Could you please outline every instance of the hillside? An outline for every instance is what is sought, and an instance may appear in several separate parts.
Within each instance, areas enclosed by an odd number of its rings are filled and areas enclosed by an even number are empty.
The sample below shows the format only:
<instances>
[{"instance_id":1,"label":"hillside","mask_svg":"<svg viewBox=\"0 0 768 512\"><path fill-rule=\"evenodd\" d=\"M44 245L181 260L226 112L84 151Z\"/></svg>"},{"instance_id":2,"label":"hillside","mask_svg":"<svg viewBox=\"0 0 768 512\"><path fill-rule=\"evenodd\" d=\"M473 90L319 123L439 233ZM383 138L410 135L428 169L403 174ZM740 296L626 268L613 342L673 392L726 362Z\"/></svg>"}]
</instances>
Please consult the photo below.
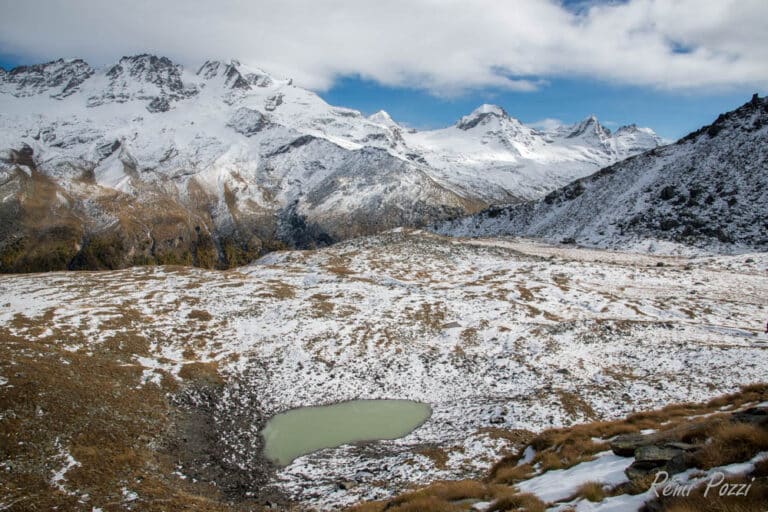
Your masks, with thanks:
<instances>
[{"instance_id":1,"label":"hillside","mask_svg":"<svg viewBox=\"0 0 768 512\"><path fill-rule=\"evenodd\" d=\"M318 246L399 226L418 226L478 211L490 204L530 200L613 162L658 145L661 140L649 130L628 126L611 133L593 119L545 133L522 125L498 107L484 105L446 129L420 132L401 127L383 111L367 118L357 111L328 105L319 96L284 79L236 62L208 61L197 70L188 70L163 57L138 54L98 70L78 59L14 68L0 76L0 271L119 268L144 263L184 264L210 268L238 266L276 248Z\"/></svg>"},{"instance_id":2,"label":"hillside","mask_svg":"<svg viewBox=\"0 0 768 512\"><path fill-rule=\"evenodd\" d=\"M321 250L274 252L255 264L224 272L184 267L139 267L119 271L6 275L0 281L0 467L0 505L26 511L30 502L42 509L81 510L124 508L139 510L256 510L267 502L334 511L362 500L386 500L412 487L439 480L482 479L499 459L522 450L538 431L586 422L609 420L679 402L703 401L764 380L768 370L764 330L768 261L766 253L700 258L664 257L553 246L522 240L458 240L415 231L400 230L343 242ZM303 456L281 469L264 460L260 431L269 417L292 408L378 398L410 399L429 404L433 415L420 427L401 439L339 446Z\"/></svg>"},{"instance_id":3,"label":"hillside","mask_svg":"<svg viewBox=\"0 0 768 512\"><path fill-rule=\"evenodd\" d=\"M435 228L438 233L460 236L516 235L537 237L556 242L566 241L587 246L610 248L632 248L643 251L678 252L705 251L731 253L768 250L768 99L755 95L752 100L735 110L721 115L710 125L688 135L674 144L654 149L608 167L550 193L541 199L520 205L489 208L475 215L440 224Z\"/></svg>"}]
</instances>

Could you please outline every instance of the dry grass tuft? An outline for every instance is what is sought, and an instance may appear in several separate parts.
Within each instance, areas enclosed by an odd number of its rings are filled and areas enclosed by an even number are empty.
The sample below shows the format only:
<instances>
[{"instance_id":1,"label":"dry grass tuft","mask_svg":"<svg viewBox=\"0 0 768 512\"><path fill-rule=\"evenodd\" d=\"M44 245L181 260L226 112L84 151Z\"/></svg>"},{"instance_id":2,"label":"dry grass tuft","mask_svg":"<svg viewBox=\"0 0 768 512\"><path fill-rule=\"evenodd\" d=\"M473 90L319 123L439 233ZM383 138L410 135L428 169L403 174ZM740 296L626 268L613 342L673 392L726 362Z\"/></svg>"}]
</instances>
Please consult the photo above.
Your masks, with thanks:
<instances>
[{"instance_id":1,"label":"dry grass tuft","mask_svg":"<svg viewBox=\"0 0 768 512\"><path fill-rule=\"evenodd\" d=\"M533 467L529 464L522 464L518 466L501 466L493 472L492 481L496 483L513 484L531 477L534 472Z\"/></svg>"},{"instance_id":2,"label":"dry grass tuft","mask_svg":"<svg viewBox=\"0 0 768 512\"><path fill-rule=\"evenodd\" d=\"M759 426L743 423L729 423L715 427L708 442L693 455L694 465L703 469L708 469L750 459L760 452L768 449L768 429Z\"/></svg>"},{"instance_id":3,"label":"dry grass tuft","mask_svg":"<svg viewBox=\"0 0 768 512\"><path fill-rule=\"evenodd\" d=\"M524 493L500 497L487 509L487 512L521 511L528 512L544 512L546 509L546 504L533 494Z\"/></svg>"},{"instance_id":4,"label":"dry grass tuft","mask_svg":"<svg viewBox=\"0 0 768 512\"><path fill-rule=\"evenodd\" d=\"M387 511L396 512L459 512L464 508L453 504L434 496L420 496L406 502L390 507L385 508Z\"/></svg>"},{"instance_id":5,"label":"dry grass tuft","mask_svg":"<svg viewBox=\"0 0 768 512\"><path fill-rule=\"evenodd\" d=\"M597 416L592 406L580 396L575 393L561 389L557 389L555 392L559 398L564 411L573 418L582 415L588 419L595 419Z\"/></svg>"},{"instance_id":6,"label":"dry grass tuft","mask_svg":"<svg viewBox=\"0 0 768 512\"><path fill-rule=\"evenodd\" d=\"M575 496L583 498L591 502L601 502L606 496L606 494L603 483L593 481L591 482L586 482L577 489ZM568 501L572 501L573 498L568 500Z\"/></svg>"},{"instance_id":7,"label":"dry grass tuft","mask_svg":"<svg viewBox=\"0 0 768 512\"><path fill-rule=\"evenodd\" d=\"M437 446L430 446L417 451L416 453L425 456L431 460L434 465L437 469L445 469L449 458L448 453L443 449Z\"/></svg>"},{"instance_id":8,"label":"dry grass tuft","mask_svg":"<svg viewBox=\"0 0 768 512\"><path fill-rule=\"evenodd\" d=\"M194 362L190 363L184 364L179 371L178 375L183 379L190 381L203 382L212 385L222 385L223 381L218 371L218 366L216 362Z\"/></svg>"},{"instance_id":9,"label":"dry grass tuft","mask_svg":"<svg viewBox=\"0 0 768 512\"><path fill-rule=\"evenodd\" d=\"M188 318L206 322L212 320L212 315L208 311L202 310L192 309L188 315Z\"/></svg>"},{"instance_id":10,"label":"dry grass tuft","mask_svg":"<svg viewBox=\"0 0 768 512\"><path fill-rule=\"evenodd\" d=\"M408 512L419 511L431 512L436 511L445 512L464 510L465 508L455 503L464 500L481 500L490 499L494 493L494 489L481 482L473 480L461 480L457 481L445 481L433 483L418 490L399 495L385 503L375 503L369 508L352 507L353 512L364 512L381 510L394 511L404 511Z\"/></svg>"}]
</instances>

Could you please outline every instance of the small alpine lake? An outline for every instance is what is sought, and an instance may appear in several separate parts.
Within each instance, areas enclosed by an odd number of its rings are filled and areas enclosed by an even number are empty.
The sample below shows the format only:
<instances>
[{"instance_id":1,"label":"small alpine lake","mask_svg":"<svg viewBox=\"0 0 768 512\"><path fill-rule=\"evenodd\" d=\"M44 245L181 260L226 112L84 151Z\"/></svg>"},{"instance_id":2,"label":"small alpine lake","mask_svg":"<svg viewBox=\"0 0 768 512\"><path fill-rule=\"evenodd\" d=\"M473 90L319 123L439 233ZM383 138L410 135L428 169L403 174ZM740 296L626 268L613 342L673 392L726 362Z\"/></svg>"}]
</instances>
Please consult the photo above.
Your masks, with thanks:
<instances>
[{"instance_id":1,"label":"small alpine lake","mask_svg":"<svg viewBox=\"0 0 768 512\"><path fill-rule=\"evenodd\" d=\"M409 400L355 400L324 406L302 407L278 414L269 420L261 432L265 442L265 457L284 467L298 457L325 448L331 448L354 442L397 439L405 436L423 424L433 414L430 405Z\"/></svg>"}]
</instances>

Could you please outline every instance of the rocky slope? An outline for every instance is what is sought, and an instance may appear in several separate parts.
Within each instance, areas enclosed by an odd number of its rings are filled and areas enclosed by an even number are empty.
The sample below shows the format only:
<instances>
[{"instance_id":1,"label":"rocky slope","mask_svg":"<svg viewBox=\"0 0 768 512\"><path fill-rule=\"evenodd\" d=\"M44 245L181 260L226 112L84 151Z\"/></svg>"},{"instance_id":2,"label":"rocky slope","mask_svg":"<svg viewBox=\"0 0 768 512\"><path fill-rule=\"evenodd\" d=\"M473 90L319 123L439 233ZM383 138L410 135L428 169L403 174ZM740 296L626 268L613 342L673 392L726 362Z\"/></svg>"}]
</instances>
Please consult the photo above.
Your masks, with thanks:
<instances>
[{"instance_id":1,"label":"rocky slope","mask_svg":"<svg viewBox=\"0 0 768 512\"><path fill-rule=\"evenodd\" d=\"M729 253L768 249L768 100L755 95L748 103L731 112L721 115L710 125L690 134L674 144L655 149L613 165L552 192L542 199L520 205L488 209L475 215L438 225L436 229L439 233L466 236L515 235L541 237L548 240L573 242L589 246L622 248L633 247L641 250L686 252L701 250Z\"/></svg>"},{"instance_id":2,"label":"rocky slope","mask_svg":"<svg viewBox=\"0 0 768 512\"><path fill-rule=\"evenodd\" d=\"M16 68L0 75L0 271L17 271L74 268L115 268L138 263L180 263L208 267L238 265L276 247L308 247L402 225L415 226L480 210L487 205L531 199L612 162L660 143L651 131L628 126L611 135L593 119L546 134L526 127L497 107L483 106L444 131L418 132L401 127L382 111L366 119L357 111L330 106L313 93L259 70L233 62L208 61L195 73L161 57L139 54L99 70L78 59Z\"/></svg>"}]
</instances>

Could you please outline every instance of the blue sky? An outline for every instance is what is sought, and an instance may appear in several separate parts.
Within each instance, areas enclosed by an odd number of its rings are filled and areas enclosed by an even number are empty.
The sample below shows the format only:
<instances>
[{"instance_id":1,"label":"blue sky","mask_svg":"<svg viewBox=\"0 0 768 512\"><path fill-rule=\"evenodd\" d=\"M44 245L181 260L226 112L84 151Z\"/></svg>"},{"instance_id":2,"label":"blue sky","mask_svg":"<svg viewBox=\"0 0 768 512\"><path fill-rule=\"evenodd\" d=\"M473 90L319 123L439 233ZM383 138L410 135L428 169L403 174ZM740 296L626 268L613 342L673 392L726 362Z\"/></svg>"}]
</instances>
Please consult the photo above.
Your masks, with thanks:
<instances>
[{"instance_id":1,"label":"blue sky","mask_svg":"<svg viewBox=\"0 0 768 512\"><path fill-rule=\"evenodd\" d=\"M397 121L416 128L445 127L483 103L496 103L523 122L533 123L550 118L570 124L594 113L609 129L631 123L653 128L664 138L675 139L712 121L717 115L743 104L756 92L764 96L768 87L768 3L764 0L667 0L441 0L323 0L221 0L214 5L210 0L135 0L128 5L100 0L27 0L5 3L0 21L0 67L43 62L62 57L81 57L95 67L115 63L121 56L147 52L162 55L193 69L207 59L234 58L315 91L332 104L358 109L368 114L384 108Z\"/></svg>"}]
</instances>

